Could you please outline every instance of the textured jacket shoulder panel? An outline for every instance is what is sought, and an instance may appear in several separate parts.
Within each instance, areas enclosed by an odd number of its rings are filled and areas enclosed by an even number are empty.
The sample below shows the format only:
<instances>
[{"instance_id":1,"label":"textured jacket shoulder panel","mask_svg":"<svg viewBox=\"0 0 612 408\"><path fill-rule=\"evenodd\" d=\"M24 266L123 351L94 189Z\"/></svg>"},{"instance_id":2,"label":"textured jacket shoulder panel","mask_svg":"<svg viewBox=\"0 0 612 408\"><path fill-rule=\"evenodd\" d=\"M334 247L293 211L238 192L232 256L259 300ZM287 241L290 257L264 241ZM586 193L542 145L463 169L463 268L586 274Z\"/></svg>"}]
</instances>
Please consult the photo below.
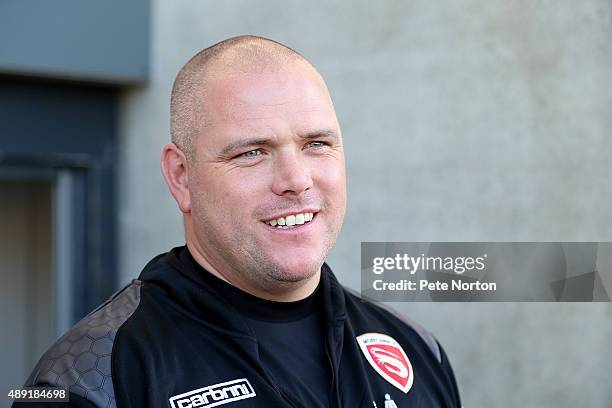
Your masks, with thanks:
<instances>
[{"instance_id":1,"label":"textured jacket shoulder panel","mask_svg":"<svg viewBox=\"0 0 612 408\"><path fill-rule=\"evenodd\" d=\"M137 308L140 302L140 293L142 282L134 281L80 321L54 344L43 356L27 381L25 386L34 386L42 384L68 388L70 393L78 395L92 402L97 407L115 408L116 404L111 369L111 356L117 332L122 325L127 321Z\"/></svg>"}]
</instances>

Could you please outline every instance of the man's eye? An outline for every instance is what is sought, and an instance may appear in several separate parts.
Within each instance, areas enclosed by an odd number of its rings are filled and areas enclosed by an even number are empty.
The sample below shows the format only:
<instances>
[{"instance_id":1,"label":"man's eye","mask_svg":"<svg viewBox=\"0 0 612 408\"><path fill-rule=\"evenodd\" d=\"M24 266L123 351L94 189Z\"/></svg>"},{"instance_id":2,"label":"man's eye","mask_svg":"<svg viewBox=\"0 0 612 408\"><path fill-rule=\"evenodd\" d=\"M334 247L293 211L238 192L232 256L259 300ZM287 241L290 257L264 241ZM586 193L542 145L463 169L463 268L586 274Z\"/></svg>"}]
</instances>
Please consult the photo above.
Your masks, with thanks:
<instances>
[{"instance_id":1,"label":"man's eye","mask_svg":"<svg viewBox=\"0 0 612 408\"><path fill-rule=\"evenodd\" d=\"M306 145L309 147L317 148L325 146L325 143L320 141L314 141L310 142Z\"/></svg>"},{"instance_id":2,"label":"man's eye","mask_svg":"<svg viewBox=\"0 0 612 408\"><path fill-rule=\"evenodd\" d=\"M255 156L261 155L261 150L257 149L254 149L241 154L239 157L243 157L250 158L257 157Z\"/></svg>"}]
</instances>

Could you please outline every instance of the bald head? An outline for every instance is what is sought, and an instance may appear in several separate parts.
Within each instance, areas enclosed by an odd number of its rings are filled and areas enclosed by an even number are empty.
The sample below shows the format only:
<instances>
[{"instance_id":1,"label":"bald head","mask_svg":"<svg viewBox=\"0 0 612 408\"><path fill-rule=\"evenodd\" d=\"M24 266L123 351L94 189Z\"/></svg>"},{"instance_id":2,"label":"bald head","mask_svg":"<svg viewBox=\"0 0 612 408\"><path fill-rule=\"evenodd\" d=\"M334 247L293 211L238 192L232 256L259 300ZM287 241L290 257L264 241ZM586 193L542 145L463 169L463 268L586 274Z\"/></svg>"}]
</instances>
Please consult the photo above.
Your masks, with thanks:
<instances>
[{"instance_id":1,"label":"bald head","mask_svg":"<svg viewBox=\"0 0 612 408\"><path fill-rule=\"evenodd\" d=\"M277 70L295 64L305 64L312 67L308 61L293 49L272 40L255 36L240 36L225 40L199 52L188 61L179 72L174 83L171 98L171 135L172 141L185 155L190 162L194 159L194 139L207 125L212 119L207 116L207 91L215 80L243 74L254 74Z\"/></svg>"}]
</instances>

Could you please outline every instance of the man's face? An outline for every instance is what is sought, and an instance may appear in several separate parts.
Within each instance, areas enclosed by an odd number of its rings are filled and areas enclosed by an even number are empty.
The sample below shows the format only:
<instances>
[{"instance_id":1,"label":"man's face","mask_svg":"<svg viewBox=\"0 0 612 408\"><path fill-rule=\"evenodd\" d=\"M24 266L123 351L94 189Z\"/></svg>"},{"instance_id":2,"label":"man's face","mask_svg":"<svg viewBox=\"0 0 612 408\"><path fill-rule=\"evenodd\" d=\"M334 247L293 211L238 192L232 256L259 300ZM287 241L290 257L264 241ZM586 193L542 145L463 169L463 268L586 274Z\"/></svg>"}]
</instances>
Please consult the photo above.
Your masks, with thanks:
<instances>
[{"instance_id":1,"label":"man's face","mask_svg":"<svg viewBox=\"0 0 612 408\"><path fill-rule=\"evenodd\" d=\"M344 216L346 200L345 164L339 125L326 88L316 73L304 64L295 64L273 72L239 74L214 81L207 89L205 112L208 125L195 140L196 160L190 167L189 182L193 228L204 256L217 271L261 288L269 288L280 282L298 282L315 275L335 242Z\"/></svg>"}]
</instances>

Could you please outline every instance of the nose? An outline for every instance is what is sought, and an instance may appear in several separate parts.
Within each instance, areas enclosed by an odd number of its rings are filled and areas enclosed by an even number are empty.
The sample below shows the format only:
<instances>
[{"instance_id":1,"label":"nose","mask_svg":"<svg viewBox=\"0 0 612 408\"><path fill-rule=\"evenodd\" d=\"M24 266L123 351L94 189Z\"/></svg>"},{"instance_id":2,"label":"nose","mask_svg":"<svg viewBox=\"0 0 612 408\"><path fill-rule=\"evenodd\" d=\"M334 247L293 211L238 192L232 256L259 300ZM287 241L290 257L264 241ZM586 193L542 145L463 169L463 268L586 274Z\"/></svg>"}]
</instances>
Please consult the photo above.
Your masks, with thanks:
<instances>
[{"instance_id":1,"label":"nose","mask_svg":"<svg viewBox=\"0 0 612 408\"><path fill-rule=\"evenodd\" d=\"M313 184L309 168L305 160L299 153L293 152L284 152L283 154L279 154L275 161L274 168L274 173L272 189L275 194L282 196L298 196L311 188Z\"/></svg>"}]
</instances>

